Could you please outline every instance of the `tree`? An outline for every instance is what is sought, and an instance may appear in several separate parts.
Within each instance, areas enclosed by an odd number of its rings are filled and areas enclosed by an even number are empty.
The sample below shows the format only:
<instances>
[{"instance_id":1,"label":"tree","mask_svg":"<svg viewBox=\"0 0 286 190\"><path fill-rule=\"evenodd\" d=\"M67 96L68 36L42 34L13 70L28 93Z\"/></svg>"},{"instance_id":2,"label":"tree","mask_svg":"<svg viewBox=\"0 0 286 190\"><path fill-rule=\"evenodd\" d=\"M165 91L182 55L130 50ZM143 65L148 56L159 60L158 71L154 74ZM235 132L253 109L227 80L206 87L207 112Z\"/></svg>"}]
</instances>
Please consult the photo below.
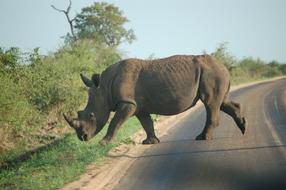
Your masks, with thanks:
<instances>
[{"instance_id":1,"label":"tree","mask_svg":"<svg viewBox=\"0 0 286 190\"><path fill-rule=\"evenodd\" d=\"M131 29L128 30L124 28L124 24L128 22L128 18L124 17L122 11L120 11L118 7L114 6L113 4L109 4L105 2L96 2L92 5L81 9L81 13L76 16L75 21L75 27L77 30L77 34L79 38L81 38L99 41L100 43L104 43L109 46L116 46L120 44L123 40L127 40L130 44L135 38L135 35Z\"/></svg>"},{"instance_id":2,"label":"tree","mask_svg":"<svg viewBox=\"0 0 286 190\"><path fill-rule=\"evenodd\" d=\"M124 28L124 25L128 22L127 18L123 16L123 12L117 7L111 4L104 2L96 2L90 6L82 8L81 13L76 15L76 17L71 19L69 14L71 7L71 0L70 0L70 4L66 10L59 9L52 5L53 8L58 11L64 13L70 26L71 32L67 34L66 39L67 42L73 41L72 42L83 39L87 39L93 41L98 43L96 44L104 44L110 47L117 46L125 40L127 40L130 44L135 38L133 30Z\"/></svg>"},{"instance_id":3,"label":"tree","mask_svg":"<svg viewBox=\"0 0 286 190\"><path fill-rule=\"evenodd\" d=\"M234 67L234 66L236 63L237 62L234 56L231 55L227 50L227 43L225 42L220 44L219 44L218 48L216 50L212 55L214 55L221 63L225 65L228 70L231 71Z\"/></svg>"}]
</instances>

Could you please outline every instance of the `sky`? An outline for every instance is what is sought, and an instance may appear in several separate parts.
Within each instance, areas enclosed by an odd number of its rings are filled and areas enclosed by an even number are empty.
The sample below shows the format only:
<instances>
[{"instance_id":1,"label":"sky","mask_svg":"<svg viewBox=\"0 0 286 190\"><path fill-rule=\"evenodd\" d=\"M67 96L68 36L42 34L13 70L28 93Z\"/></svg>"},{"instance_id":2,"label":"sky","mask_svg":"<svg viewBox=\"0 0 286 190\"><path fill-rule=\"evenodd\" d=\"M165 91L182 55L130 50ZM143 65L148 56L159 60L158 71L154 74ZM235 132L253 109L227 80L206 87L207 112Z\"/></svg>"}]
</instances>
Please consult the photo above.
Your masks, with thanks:
<instances>
[{"instance_id":1,"label":"sky","mask_svg":"<svg viewBox=\"0 0 286 190\"><path fill-rule=\"evenodd\" d=\"M124 43L120 46L120 50L124 53L124 58L147 58L152 55L157 58L170 56L177 54L201 54L205 51L212 54L220 43L227 42L228 51L239 59L250 56L256 58L258 57L266 61L275 60L286 63L286 0L280 0L166 0L106 0L106 2L112 3L121 9L130 22L125 27L133 29L137 38L132 44ZM13 46L18 47L26 51L31 50L36 47L40 47L41 53L53 52L63 44L62 36L69 32L69 26L64 15L52 9L50 5L54 5L59 8L65 9L68 4L68 0L0 0L0 47L8 48ZM71 17L80 12L81 8L92 4L94 0L73 0L71 12Z\"/></svg>"}]
</instances>

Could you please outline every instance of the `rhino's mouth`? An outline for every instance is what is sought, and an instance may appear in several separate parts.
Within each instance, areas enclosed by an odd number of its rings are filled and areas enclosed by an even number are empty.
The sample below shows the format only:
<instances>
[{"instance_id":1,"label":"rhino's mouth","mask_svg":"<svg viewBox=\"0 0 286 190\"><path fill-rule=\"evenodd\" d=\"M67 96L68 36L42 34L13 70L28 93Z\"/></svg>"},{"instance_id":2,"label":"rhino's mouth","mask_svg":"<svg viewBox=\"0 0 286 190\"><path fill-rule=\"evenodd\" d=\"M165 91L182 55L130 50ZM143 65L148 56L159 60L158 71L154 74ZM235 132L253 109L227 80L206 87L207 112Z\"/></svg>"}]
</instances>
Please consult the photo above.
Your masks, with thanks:
<instances>
[{"instance_id":1,"label":"rhino's mouth","mask_svg":"<svg viewBox=\"0 0 286 190\"><path fill-rule=\"evenodd\" d=\"M85 135L78 136L81 141L88 141L89 139L87 134L83 134Z\"/></svg>"}]
</instances>

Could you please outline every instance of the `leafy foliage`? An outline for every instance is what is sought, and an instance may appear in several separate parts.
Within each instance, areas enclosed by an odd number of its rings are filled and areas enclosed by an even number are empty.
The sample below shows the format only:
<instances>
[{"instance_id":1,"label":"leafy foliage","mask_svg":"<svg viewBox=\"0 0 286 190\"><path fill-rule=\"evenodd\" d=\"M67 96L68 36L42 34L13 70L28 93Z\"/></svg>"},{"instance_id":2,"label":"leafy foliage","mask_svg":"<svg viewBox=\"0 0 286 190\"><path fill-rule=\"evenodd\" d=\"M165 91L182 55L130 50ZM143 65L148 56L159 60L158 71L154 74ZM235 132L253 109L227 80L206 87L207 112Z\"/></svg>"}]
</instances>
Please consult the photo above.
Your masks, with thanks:
<instances>
[{"instance_id":1,"label":"leafy foliage","mask_svg":"<svg viewBox=\"0 0 286 190\"><path fill-rule=\"evenodd\" d=\"M1 71L3 72L4 70L8 71L7 70L16 68L17 65L20 58L20 53L19 48L13 47L7 50L3 50L5 49L0 47L0 61Z\"/></svg>"},{"instance_id":2,"label":"leafy foliage","mask_svg":"<svg viewBox=\"0 0 286 190\"><path fill-rule=\"evenodd\" d=\"M7 59L6 52L2 52L0 56L5 58L4 60L10 60L9 65L5 61L5 66L1 61L0 86L2 92L0 95L0 125L7 137L5 141L0 142L0 153L2 146L11 149L5 145L9 143L17 146L18 139L27 143L32 143L31 138L45 127L48 121L57 123L60 128L62 120L61 114L63 110L68 111L73 111L85 104L87 93L84 93L84 88L78 74L83 73L90 76L95 72L101 72L108 66L116 62L120 59L120 54L115 47L105 48L101 46L96 46L88 40L83 40L76 43L65 46L55 53L44 57L38 54L38 48L28 53L17 51L16 56L9 51L9 58L12 57L11 59ZM50 116L52 112L53 117Z\"/></svg>"},{"instance_id":3,"label":"leafy foliage","mask_svg":"<svg viewBox=\"0 0 286 190\"><path fill-rule=\"evenodd\" d=\"M118 7L114 6L113 4L109 4L105 2L95 2L93 5L86 7L81 10L81 13L76 16L75 21L75 26L78 38L81 39L88 39L94 41L98 43L103 43L109 46L116 46L120 44L123 40L127 40L130 44L135 38L134 32L130 29L128 30L123 27L129 21L125 16L124 18L122 11L120 11Z\"/></svg>"},{"instance_id":4,"label":"leafy foliage","mask_svg":"<svg viewBox=\"0 0 286 190\"><path fill-rule=\"evenodd\" d=\"M22 132L31 130L32 126L34 126L39 123L40 115L36 111L34 106L30 104L27 100L22 94L21 88L17 88L17 86L10 77L6 74L2 74L0 77L1 82L0 85L0 89L2 89L2 93L0 93L0 127L9 127L10 132L13 132L17 137L17 134L21 134Z\"/></svg>"},{"instance_id":5,"label":"leafy foliage","mask_svg":"<svg viewBox=\"0 0 286 190\"><path fill-rule=\"evenodd\" d=\"M219 44L218 48L216 50L213 54L221 63L225 65L228 70L231 70L233 68L237 61L236 61L235 57L230 54L227 50L227 43L225 42L220 44Z\"/></svg>"},{"instance_id":6,"label":"leafy foliage","mask_svg":"<svg viewBox=\"0 0 286 190\"><path fill-rule=\"evenodd\" d=\"M256 80L258 79L272 77L280 75L286 74L285 69L286 65L284 64L278 63L277 61L273 61L267 64L266 62L258 58L256 59L251 57L247 57L240 60L239 60L233 56L231 54L227 49L227 43L221 43L213 54L219 61L221 63L225 65L228 70L229 70L231 75L231 79L234 85L235 84L245 82L252 80Z\"/></svg>"}]
</instances>

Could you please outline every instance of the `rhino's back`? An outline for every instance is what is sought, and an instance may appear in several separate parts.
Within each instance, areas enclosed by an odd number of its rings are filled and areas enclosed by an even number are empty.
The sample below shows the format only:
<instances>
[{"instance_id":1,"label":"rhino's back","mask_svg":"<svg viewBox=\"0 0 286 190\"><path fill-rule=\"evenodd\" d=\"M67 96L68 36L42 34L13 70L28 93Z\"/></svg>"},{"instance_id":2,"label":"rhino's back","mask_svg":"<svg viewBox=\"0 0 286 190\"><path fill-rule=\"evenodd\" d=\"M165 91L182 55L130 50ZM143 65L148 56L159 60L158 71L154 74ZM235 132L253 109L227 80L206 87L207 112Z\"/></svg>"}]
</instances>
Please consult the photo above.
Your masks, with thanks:
<instances>
[{"instance_id":1,"label":"rhino's back","mask_svg":"<svg viewBox=\"0 0 286 190\"><path fill-rule=\"evenodd\" d=\"M197 94L199 82L200 72L200 67L198 63L193 61L193 56L173 56L168 58L151 61L147 61L142 63L142 68L138 77L137 83L135 91L136 99L139 105L143 111L150 113L154 113L164 115L171 115L179 113L186 110L194 104L197 98Z\"/></svg>"},{"instance_id":2,"label":"rhino's back","mask_svg":"<svg viewBox=\"0 0 286 190\"><path fill-rule=\"evenodd\" d=\"M138 111L163 115L172 115L180 113L193 106L200 97L199 88L206 86L219 89L216 85L221 86L222 83L217 84L217 81L222 80L225 87L228 79L224 79L226 75L226 70L222 65L217 63L215 59L208 55L198 56L190 56L178 55L162 59L152 60L129 59L121 61L114 65L113 65L103 73L102 80L106 87L108 87L107 95L113 108L115 108L118 103L123 101L133 103L137 105Z\"/></svg>"}]
</instances>

